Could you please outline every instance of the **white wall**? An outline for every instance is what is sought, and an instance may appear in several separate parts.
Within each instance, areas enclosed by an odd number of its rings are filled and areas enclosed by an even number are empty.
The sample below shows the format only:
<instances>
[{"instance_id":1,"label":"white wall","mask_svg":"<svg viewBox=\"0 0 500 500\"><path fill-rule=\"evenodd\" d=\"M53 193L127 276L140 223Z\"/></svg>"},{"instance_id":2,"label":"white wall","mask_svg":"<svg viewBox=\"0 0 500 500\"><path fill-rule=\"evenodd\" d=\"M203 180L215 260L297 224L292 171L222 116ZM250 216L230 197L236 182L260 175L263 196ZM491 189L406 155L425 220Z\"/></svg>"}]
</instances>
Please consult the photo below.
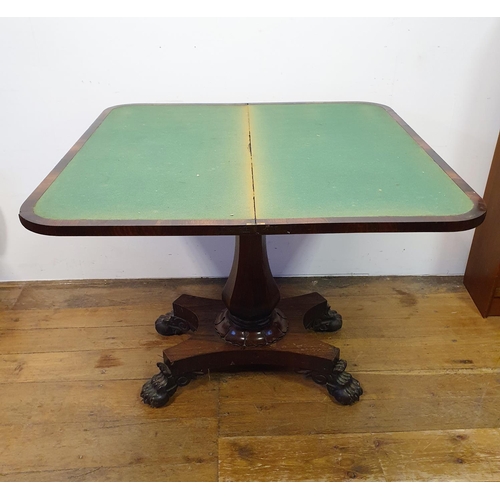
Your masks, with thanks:
<instances>
[{"instance_id":1,"label":"white wall","mask_svg":"<svg viewBox=\"0 0 500 500\"><path fill-rule=\"evenodd\" d=\"M200 102L332 101L357 100L380 102L391 106L477 191L482 195L500 124L500 20L495 18L243 19L4 19L0 21L0 280L228 276L233 250L233 237L74 237L62 238L37 235L22 228L17 216L20 205L105 107L133 102ZM271 267L276 275L327 275L350 274L384 275L463 274L472 236L471 232L432 234L376 234L289 236L268 237Z\"/></svg>"}]
</instances>

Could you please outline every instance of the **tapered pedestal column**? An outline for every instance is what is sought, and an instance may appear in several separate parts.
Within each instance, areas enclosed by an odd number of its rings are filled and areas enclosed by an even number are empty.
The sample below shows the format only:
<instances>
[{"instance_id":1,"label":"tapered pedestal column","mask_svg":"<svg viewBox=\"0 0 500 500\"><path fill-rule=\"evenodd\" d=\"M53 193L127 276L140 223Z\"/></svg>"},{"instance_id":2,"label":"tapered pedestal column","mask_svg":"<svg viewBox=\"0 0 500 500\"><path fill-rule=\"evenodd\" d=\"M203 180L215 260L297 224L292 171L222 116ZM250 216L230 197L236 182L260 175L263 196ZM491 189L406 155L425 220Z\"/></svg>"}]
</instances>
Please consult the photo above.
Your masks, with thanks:
<instances>
[{"instance_id":1,"label":"tapered pedestal column","mask_svg":"<svg viewBox=\"0 0 500 500\"><path fill-rule=\"evenodd\" d=\"M264 346L275 342L284 336L288 328L288 323L281 311L276 308L280 299L279 289L272 275L268 260L265 237L260 235L242 235L236 237L235 254L231 272L222 293L222 299L226 307L217 317L215 322L216 330L224 340L236 346L249 347Z\"/></svg>"}]
</instances>

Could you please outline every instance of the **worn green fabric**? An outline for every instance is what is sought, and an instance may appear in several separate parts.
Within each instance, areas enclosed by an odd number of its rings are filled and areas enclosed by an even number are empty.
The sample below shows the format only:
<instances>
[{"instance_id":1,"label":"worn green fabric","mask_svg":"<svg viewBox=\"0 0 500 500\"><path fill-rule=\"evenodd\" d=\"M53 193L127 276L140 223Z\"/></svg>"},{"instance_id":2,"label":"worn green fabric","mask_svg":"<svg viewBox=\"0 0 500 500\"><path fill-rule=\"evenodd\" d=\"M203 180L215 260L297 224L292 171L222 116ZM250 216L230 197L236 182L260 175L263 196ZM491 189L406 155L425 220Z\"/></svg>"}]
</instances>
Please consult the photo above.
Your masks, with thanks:
<instances>
[{"instance_id":1,"label":"worn green fabric","mask_svg":"<svg viewBox=\"0 0 500 500\"><path fill-rule=\"evenodd\" d=\"M257 219L294 218L405 216L440 216L466 213L474 206L469 198L385 110L377 105L361 103L323 103L317 104L271 105L250 106L250 113Z\"/></svg>"},{"instance_id":2,"label":"worn green fabric","mask_svg":"<svg viewBox=\"0 0 500 500\"><path fill-rule=\"evenodd\" d=\"M246 106L210 105L133 105L114 108L45 193L35 207L35 214L51 219L132 220L225 219L254 219L254 215L248 142L248 119Z\"/></svg>"}]
</instances>

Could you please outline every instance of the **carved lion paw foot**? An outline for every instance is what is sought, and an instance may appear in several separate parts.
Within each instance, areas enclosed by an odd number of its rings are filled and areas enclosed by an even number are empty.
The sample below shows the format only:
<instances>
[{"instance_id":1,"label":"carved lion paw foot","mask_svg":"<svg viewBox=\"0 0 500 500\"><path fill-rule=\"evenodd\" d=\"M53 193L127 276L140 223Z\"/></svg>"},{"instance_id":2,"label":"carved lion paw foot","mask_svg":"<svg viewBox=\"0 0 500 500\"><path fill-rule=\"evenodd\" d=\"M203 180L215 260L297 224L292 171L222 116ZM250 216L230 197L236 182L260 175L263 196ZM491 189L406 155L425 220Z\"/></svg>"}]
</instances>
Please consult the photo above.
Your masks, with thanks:
<instances>
[{"instance_id":1,"label":"carved lion paw foot","mask_svg":"<svg viewBox=\"0 0 500 500\"><path fill-rule=\"evenodd\" d=\"M345 371L347 364L344 360L339 360L336 365L332 373L328 377L326 384L327 389L330 395L334 397L336 401L343 405L350 405L358 401L363 393L363 391L358 381L352 377L352 375Z\"/></svg>"},{"instance_id":2,"label":"carved lion paw foot","mask_svg":"<svg viewBox=\"0 0 500 500\"><path fill-rule=\"evenodd\" d=\"M172 313L168 313L160 316L155 323L155 328L157 332L161 335L165 336L180 335L186 333L192 329L188 322Z\"/></svg>"},{"instance_id":3,"label":"carved lion paw foot","mask_svg":"<svg viewBox=\"0 0 500 500\"><path fill-rule=\"evenodd\" d=\"M160 373L155 375L147 382L143 386L141 393L141 397L144 403L156 408L164 406L168 401L172 395L176 392L178 385L176 378L173 376L168 366L164 363L157 363L158 368L160 369Z\"/></svg>"},{"instance_id":4,"label":"carved lion paw foot","mask_svg":"<svg viewBox=\"0 0 500 500\"><path fill-rule=\"evenodd\" d=\"M201 371L190 373L183 373L174 377L167 363L156 363L161 372L155 375L147 382L143 386L141 393L141 397L144 403L156 408L162 407L166 404L176 391L178 387L183 387L199 375L205 374Z\"/></svg>"},{"instance_id":5,"label":"carved lion paw foot","mask_svg":"<svg viewBox=\"0 0 500 500\"><path fill-rule=\"evenodd\" d=\"M363 393L363 390L358 382L352 375L345 371L347 364L345 360L338 360L335 365L333 370L329 375L313 374L312 377L315 382L322 385L325 385L330 395L339 403L343 405L351 405L358 401Z\"/></svg>"},{"instance_id":6,"label":"carved lion paw foot","mask_svg":"<svg viewBox=\"0 0 500 500\"><path fill-rule=\"evenodd\" d=\"M342 317L337 311L330 309L329 305L321 316L317 317L310 321L306 328L318 332L334 332L339 330L342 326Z\"/></svg>"}]
</instances>

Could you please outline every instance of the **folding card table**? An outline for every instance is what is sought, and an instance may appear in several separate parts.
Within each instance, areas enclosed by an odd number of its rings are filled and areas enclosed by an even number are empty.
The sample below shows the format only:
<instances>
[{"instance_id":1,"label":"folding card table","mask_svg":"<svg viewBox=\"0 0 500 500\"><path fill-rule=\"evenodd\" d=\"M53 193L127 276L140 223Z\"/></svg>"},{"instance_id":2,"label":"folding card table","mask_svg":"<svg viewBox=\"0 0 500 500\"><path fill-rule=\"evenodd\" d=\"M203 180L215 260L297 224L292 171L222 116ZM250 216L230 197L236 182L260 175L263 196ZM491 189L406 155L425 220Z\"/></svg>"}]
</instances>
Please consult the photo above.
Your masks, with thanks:
<instances>
[{"instance_id":1,"label":"folding card table","mask_svg":"<svg viewBox=\"0 0 500 500\"><path fill-rule=\"evenodd\" d=\"M342 318L318 292L282 300L269 266L265 238L268 234L379 232L457 231L470 229L483 222L486 207L480 198L392 109L374 103L336 103L189 105L136 104L107 108L21 207L20 220L26 228L37 233L62 236L211 235L237 235L234 262L220 300L183 295L174 302L172 311L157 318L156 331L163 335L185 335L186 341L164 351L164 363L157 363L160 371L142 387L142 400L154 407L164 406L178 388L206 371L232 367L271 366L307 372L341 404L352 404L363 394L359 382L349 374L337 348L323 341L314 332L334 332L342 326Z\"/></svg>"}]
</instances>

